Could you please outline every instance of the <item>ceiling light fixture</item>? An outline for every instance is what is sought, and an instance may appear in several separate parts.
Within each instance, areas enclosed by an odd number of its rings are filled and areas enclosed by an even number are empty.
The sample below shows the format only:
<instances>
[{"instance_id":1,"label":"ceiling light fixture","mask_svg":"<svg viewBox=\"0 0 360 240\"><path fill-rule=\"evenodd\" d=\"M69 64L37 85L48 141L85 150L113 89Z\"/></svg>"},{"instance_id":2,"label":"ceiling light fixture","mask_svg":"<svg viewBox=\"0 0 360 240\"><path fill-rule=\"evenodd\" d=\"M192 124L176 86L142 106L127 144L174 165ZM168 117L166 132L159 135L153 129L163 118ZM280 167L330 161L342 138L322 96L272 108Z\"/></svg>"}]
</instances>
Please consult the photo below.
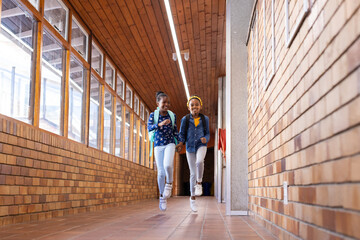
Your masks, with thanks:
<instances>
[{"instance_id":1,"label":"ceiling light fixture","mask_svg":"<svg viewBox=\"0 0 360 240\"><path fill-rule=\"evenodd\" d=\"M185 74L180 51L178 42L177 38L174 24L170 7L169 0L164 0L165 5L168 18L173 39L176 52L177 59L179 64L180 71L181 73L184 86L187 98L188 100L190 97L189 91L188 87Z\"/></svg>"}]
</instances>

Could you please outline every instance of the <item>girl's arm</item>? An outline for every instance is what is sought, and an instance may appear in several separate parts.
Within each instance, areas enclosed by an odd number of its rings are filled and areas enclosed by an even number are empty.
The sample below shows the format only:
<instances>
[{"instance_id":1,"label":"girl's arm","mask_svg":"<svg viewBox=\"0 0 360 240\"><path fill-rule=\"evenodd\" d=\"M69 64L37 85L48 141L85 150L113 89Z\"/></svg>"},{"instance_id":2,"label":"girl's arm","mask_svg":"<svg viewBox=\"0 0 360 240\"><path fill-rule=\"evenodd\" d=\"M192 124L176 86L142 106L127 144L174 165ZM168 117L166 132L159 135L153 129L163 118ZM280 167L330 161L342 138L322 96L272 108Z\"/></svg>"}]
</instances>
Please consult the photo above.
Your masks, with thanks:
<instances>
[{"instance_id":1,"label":"girl's arm","mask_svg":"<svg viewBox=\"0 0 360 240\"><path fill-rule=\"evenodd\" d=\"M154 124L154 113L152 112L149 117L148 124L148 130L149 132L153 130L158 128L158 124Z\"/></svg>"},{"instance_id":2,"label":"girl's arm","mask_svg":"<svg viewBox=\"0 0 360 240\"><path fill-rule=\"evenodd\" d=\"M177 128L177 123L176 125L177 119L176 114L175 116L175 121L173 130L173 134L175 138L176 138L179 143L180 141L179 134Z\"/></svg>"},{"instance_id":3,"label":"girl's arm","mask_svg":"<svg viewBox=\"0 0 360 240\"><path fill-rule=\"evenodd\" d=\"M206 125L206 135L204 137L206 138L206 142L208 143L210 139L210 134L209 123L209 119L206 115L205 117Z\"/></svg>"},{"instance_id":4,"label":"girl's arm","mask_svg":"<svg viewBox=\"0 0 360 240\"><path fill-rule=\"evenodd\" d=\"M185 143L186 141L187 140L183 138L185 138L185 126L186 116L182 118L180 127L179 138L179 142Z\"/></svg>"}]
</instances>

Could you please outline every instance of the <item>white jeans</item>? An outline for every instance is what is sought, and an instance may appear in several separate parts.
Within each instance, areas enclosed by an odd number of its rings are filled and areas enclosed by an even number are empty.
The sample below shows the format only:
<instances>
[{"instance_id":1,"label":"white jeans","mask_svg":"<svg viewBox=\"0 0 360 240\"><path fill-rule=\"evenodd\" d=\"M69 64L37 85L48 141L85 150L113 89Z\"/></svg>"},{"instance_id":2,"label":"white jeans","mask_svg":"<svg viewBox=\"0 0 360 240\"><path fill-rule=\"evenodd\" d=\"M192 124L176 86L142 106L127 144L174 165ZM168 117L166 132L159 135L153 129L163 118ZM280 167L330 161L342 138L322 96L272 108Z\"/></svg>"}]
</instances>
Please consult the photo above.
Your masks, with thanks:
<instances>
[{"instance_id":1,"label":"white jeans","mask_svg":"<svg viewBox=\"0 0 360 240\"><path fill-rule=\"evenodd\" d=\"M162 196L164 190L165 184L165 176L166 178L167 183L172 183L173 181L174 156L175 152L175 145L176 144L172 143L164 146L158 146L154 148L154 153L157 169L157 178L160 195Z\"/></svg>"},{"instance_id":2,"label":"white jeans","mask_svg":"<svg viewBox=\"0 0 360 240\"><path fill-rule=\"evenodd\" d=\"M204 169L204 161L206 154L207 150L207 146L202 146L194 153L186 152L187 160L189 166L190 172L190 188L191 196L195 196L195 188L196 181L198 182L202 182L203 175Z\"/></svg>"}]
</instances>

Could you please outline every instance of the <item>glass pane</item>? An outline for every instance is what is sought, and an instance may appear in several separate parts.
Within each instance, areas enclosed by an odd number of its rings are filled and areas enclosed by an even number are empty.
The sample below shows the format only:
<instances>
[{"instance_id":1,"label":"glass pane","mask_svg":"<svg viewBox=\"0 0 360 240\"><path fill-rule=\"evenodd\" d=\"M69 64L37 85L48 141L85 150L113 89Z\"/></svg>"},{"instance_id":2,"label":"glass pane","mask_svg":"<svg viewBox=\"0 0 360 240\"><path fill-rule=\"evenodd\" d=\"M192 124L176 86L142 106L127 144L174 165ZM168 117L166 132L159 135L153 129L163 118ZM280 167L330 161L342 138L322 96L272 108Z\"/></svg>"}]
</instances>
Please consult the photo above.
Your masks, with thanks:
<instances>
[{"instance_id":1,"label":"glass pane","mask_svg":"<svg viewBox=\"0 0 360 240\"><path fill-rule=\"evenodd\" d=\"M123 107L120 101L117 101L116 106L116 136L115 151L115 155L118 156L122 157L123 155L123 149L121 139L122 141L123 130L123 126L122 115Z\"/></svg>"},{"instance_id":2,"label":"glass pane","mask_svg":"<svg viewBox=\"0 0 360 240\"><path fill-rule=\"evenodd\" d=\"M82 137L83 116L84 96L84 82L86 78L87 73L86 69L82 65L82 64L73 57L72 57L70 61L70 68L69 91L69 122L68 137L79 142L83 142Z\"/></svg>"},{"instance_id":3,"label":"glass pane","mask_svg":"<svg viewBox=\"0 0 360 240\"><path fill-rule=\"evenodd\" d=\"M139 100L138 96L135 95L134 100L134 109L135 113L139 115Z\"/></svg>"},{"instance_id":4,"label":"glass pane","mask_svg":"<svg viewBox=\"0 0 360 240\"><path fill-rule=\"evenodd\" d=\"M0 50L0 113L17 119L27 123L31 123L30 114L30 101L32 76L31 72L33 61L33 32L36 28L36 22L30 15L11 0L3 0L1 8Z\"/></svg>"},{"instance_id":5,"label":"glass pane","mask_svg":"<svg viewBox=\"0 0 360 240\"><path fill-rule=\"evenodd\" d=\"M106 61L106 66L105 81L110 87L114 89L115 87L115 69L107 62Z\"/></svg>"},{"instance_id":6,"label":"glass pane","mask_svg":"<svg viewBox=\"0 0 360 240\"><path fill-rule=\"evenodd\" d=\"M126 104L132 108L132 90L128 87L126 87Z\"/></svg>"},{"instance_id":7,"label":"glass pane","mask_svg":"<svg viewBox=\"0 0 360 240\"><path fill-rule=\"evenodd\" d=\"M97 46L96 46L93 42L92 47L91 64L92 68L102 77L103 55L102 53Z\"/></svg>"},{"instance_id":8,"label":"glass pane","mask_svg":"<svg viewBox=\"0 0 360 240\"><path fill-rule=\"evenodd\" d=\"M90 104L89 125L89 146L96 148L98 148L98 133L99 125L98 127L99 119L99 109L100 89L100 85L97 79L92 75L91 77L90 90Z\"/></svg>"},{"instance_id":9,"label":"glass pane","mask_svg":"<svg viewBox=\"0 0 360 240\"><path fill-rule=\"evenodd\" d=\"M136 162L136 149L137 145L136 147L137 143L136 145L137 141L137 120L134 116L133 132L133 152L132 156L133 158L133 162Z\"/></svg>"},{"instance_id":10,"label":"glass pane","mask_svg":"<svg viewBox=\"0 0 360 240\"><path fill-rule=\"evenodd\" d=\"M30 2L38 11L39 9L39 0L28 0L28 2Z\"/></svg>"},{"instance_id":11,"label":"glass pane","mask_svg":"<svg viewBox=\"0 0 360 240\"><path fill-rule=\"evenodd\" d=\"M73 16L72 26L71 39L71 44L74 49L87 61L88 43L88 37L87 33L83 30Z\"/></svg>"},{"instance_id":12,"label":"glass pane","mask_svg":"<svg viewBox=\"0 0 360 240\"><path fill-rule=\"evenodd\" d=\"M121 75L117 75L117 94L118 94L120 98L124 99L124 86L125 86L124 82L120 76Z\"/></svg>"},{"instance_id":13,"label":"glass pane","mask_svg":"<svg viewBox=\"0 0 360 240\"><path fill-rule=\"evenodd\" d=\"M47 21L67 40L68 10L66 6L60 1L56 0L47 0L45 1L44 10L44 16Z\"/></svg>"},{"instance_id":14,"label":"glass pane","mask_svg":"<svg viewBox=\"0 0 360 240\"><path fill-rule=\"evenodd\" d=\"M111 152L112 126L112 104L113 100L112 99L113 97L110 92L106 89L105 88L104 105L104 136L103 149L104 151L109 153Z\"/></svg>"},{"instance_id":15,"label":"glass pane","mask_svg":"<svg viewBox=\"0 0 360 240\"><path fill-rule=\"evenodd\" d=\"M130 160L130 155L129 151L130 149L130 124L131 118L129 110L126 110L125 117L125 159Z\"/></svg>"},{"instance_id":16,"label":"glass pane","mask_svg":"<svg viewBox=\"0 0 360 240\"><path fill-rule=\"evenodd\" d=\"M147 124L149 116L149 112L147 109L145 112L145 121Z\"/></svg>"},{"instance_id":17,"label":"glass pane","mask_svg":"<svg viewBox=\"0 0 360 240\"><path fill-rule=\"evenodd\" d=\"M56 41L46 30L44 30L43 37L43 45L41 77L41 86L40 109L40 127L56 134L60 134L61 105L62 95L62 81L63 58L64 50L61 44Z\"/></svg>"},{"instance_id":18,"label":"glass pane","mask_svg":"<svg viewBox=\"0 0 360 240\"><path fill-rule=\"evenodd\" d=\"M143 121L144 119L144 106L141 102L140 104L140 116Z\"/></svg>"},{"instance_id":19,"label":"glass pane","mask_svg":"<svg viewBox=\"0 0 360 240\"><path fill-rule=\"evenodd\" d=\"M139 147L138 151L139 159L139 163L140 165L144 165L143 161L142 160L142 151L143 137L142 133L143 125L140 121L139 128Z\"/></svg>"},{"instance_id":20,"label":"glass pane","mask_svg":"<svg viewBox=\"0 0 360 240\"><path fill-rule=\"evenodd\" d=\"M144 143L145 141L144 148L144 152L143 150L144 155L143 158L144 162L144 166L150 167L148 163L148 161L146 161L148 153L147 154L148 149L147 144L147 132L146 128L147 130L146 126L144 132Z\"/></svg>"}]
</instances>

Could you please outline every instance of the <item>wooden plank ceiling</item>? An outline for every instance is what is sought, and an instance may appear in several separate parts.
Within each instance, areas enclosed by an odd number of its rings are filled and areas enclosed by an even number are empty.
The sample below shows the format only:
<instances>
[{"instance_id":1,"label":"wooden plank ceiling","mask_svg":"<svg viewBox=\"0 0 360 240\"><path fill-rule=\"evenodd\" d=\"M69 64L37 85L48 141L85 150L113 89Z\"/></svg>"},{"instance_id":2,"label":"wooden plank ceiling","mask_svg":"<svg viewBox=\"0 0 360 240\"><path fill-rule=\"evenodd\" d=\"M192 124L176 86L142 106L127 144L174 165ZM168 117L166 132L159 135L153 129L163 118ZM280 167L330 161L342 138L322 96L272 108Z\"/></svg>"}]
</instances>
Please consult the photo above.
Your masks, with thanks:
<instances>
[{"instance_id":1,"label":"wooden plank ceiling","mask_svg":"<svg viewBox=\"0 0 360 240\"><path fill-rule=\"evenodd\" d=\"M188 113L186 105L186 96L177 62L173 61L172 54L175 50L163 0L68 0L126 78L134 87L139 96L152 111L156 108L155 92L161 90L167 93L171 100L171 108L179 118ZM225 8L226 0L170 0L171 7L181 52L189 49L190 56L187 62L183 60L185 72L189 87L190 95L196 94L202 98L204 103L203 113L209 116L211 132L214 133L217 120L217 80L219 76L225 76Z\"/></svg>"}]
</instances>

